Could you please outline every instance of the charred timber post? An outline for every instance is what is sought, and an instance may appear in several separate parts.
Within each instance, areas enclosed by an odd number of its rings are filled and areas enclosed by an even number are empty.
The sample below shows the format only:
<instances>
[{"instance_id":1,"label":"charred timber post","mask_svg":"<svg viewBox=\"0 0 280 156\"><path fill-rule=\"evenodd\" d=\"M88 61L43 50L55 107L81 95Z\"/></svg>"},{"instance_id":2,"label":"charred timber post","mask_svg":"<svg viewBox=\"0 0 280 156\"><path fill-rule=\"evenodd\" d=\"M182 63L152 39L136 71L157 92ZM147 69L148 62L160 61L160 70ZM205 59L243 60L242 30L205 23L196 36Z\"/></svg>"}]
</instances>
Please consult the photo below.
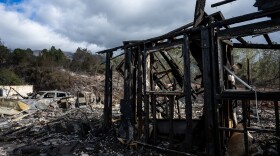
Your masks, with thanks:
<instances>
[{"instance_id":1,"label":"charred timber post","mask_svg":"<svg viewBox=\"0 0 280 156\"><path fill-rule=\"evenodd\" d=\"M110 60L112 56L112 52L108 53L106 53L106 63L105 80L105 84L104 107L104 128L106 129L110 127L112 123L112 70L110 62Z\"/></svg>"},{"instance_id":2,"label":"charred timber post","mask_svg":"<svg viewBox=\"0 0 280 156\"><path fill-rule=\"evenodd\" d=\"M247 121L247 107L248 101L246 100L242 100L242 110L243 124L244 132L243 130L244 135L244 139L245 151L245 155L247 156L249 155L249 151L248 147L249 149L248 140L248 136Z\"/></svg>"},{"instance_id":3,"label":"charred timber post","mask_svg":"<svg viewBox=\"0 0 280 156\"><path fill-rule=\"evenodd\" d=\"M132 108L132 122L135 126L136 122L136 114L137 110L136 112L137 107L136 109L137 99L137 66L138 54L137 56L138 52L138 48L134 48L131 52L132 52L132 82L131 86L132 90L132 98L131 96L132 100L131 102Z\"/></svg>"},{"instance_id":4,"label":"charred timber post","mask_svg":"<svg viewBox=\"0 0 280 156\"><path fill-rule=\"evenodd\" d=\"M191 82L190 77L191 79L190 64L190 59L189 42L189 38L186 33L184 36L184 40L182 52L183 57L184 61L184 84L183 89L184 87L185 105L186 122L186 126L185 141L186 152L191 152L192 148L192 110L191 91Z\"/></svg>"},{"instance_id":5,"label":"charred timber post","mask_svg":"<svg viewBox=\"0 0 280 156\"><path fill-rule=\"evenodd\" d=\"M216 43L217 39L216 34L214 30L215 28L212 27L209 29L210 33L210 42L211 48L210 46L211 52L211 61L212 69L212 90L211 95L213 102L213 120L215 140L214 139L215 145L215 155L222 155L221 148L221 143L219 131L219 113L218 108L219 110L218 101L215 97L218 93L220 89L218 83L219 85L219 73L218 68L219 70L218 59L218 48ZM209 20L209 24L213 23L214 21L213 17Z\"/></svg>"},{"instance_id":6,"label":"charred timber post","mask_svg":"<svg viewBox=\"0 0 280 156\"><path fill-rule=\"evenodd\" d=\"M153 121L152 119L153 129L153 142L156 143L156 138L157 134L156 129L156 96L153 94L151 94L151 99L152 113L152 117ZM150 53L149 56L150 54L150 70L149 75L150 73L150 90L153 91L155 90L154 77L153 79L154 75L154 67L153 69L155 60L154 57L154 53Z\"/></svg>"},{"instance_id":7,"label":"charred timber post","mask_svg":"<svg viewBox=\"0 0 280 156\"><path fill-rule=\"evenodd\" d=\"M131 62L132 56L131 49L125 49L125 55L124 74L124 102L120 103L122 104L121 107L122 118L123 124L127 139L132 139L133 135L133 131L131 122L132 116L132 101L131 96L132 92L131 83L132 79L131 68Z\"/></svg>"},{"instance_id":8,"label":"charred timber post","mask_svg":"<svg viewBox=\"0 0 280 156\"><path fill-rule=\"evenodd\" d=\"M142 102L143 98L142 91L143 86L142 79L142 54L140 46L138 48L137 56L138 54L137 65L137 69L138 67L137 72L137 110L138 126L138 138L140 138L142 134L143 121L142 116L143 116L142 109Z\"/></svg>"},{"instance_id":9,"label":"charred timber post","mask_svg":"<svg viewBox=\"0 0 280 156\"><path fill-rule=\"evenodd\" d=\"M215 148L214 137L215 131L214 133L213 116L213 107L212 86L211 63L210 52L210 38L209 34L208 29L202 29L201 32L201 40L202 52L203 72L204 95L204 106L205 124L206 144L206 155L215 155Z\"/></svg>"},{"instance_id":10,"label":"charred timber post","mask_svg":"<svg viewBox=\"0 0 280 156\"><path fill-rule=\"evenodd\" d=\"M173 124L174 108L174 102L175 100L174 95L169 95L169 122L170 126L169 129L170 127L169 132L169 137L170 147L172 150L174 143L174 133L173 129L174 125Z\"/></svg>"},{"instance_id":11,"label":"charred timber post","mask_svg":"<svg viewBox=\"0 0 280 156\"><path fill-rule=\"evenodd\" d=\"M144 99L144 104L145 120L144 130L145 136L144 134L145 138L145 142L147 143L149 139L149 97L147 93L147 78L146 80L147 74L147 57L146 48L144 44L143 63L142 61L143 65L142 63L143 69L143 83Z\"/></svg>"},{"instance_id":12,"label":"charred timber post","mask_svg":"<svg viewBox=\"0 0 280 156\"><path fill-rule=\"evenodd\" d=\"M250 85L250 61L248 57L247 60L247 84ZM248 106L246 111L247 111L247 114L248 112L247 116L250 117L250 111L248 111L247 110L250 110L250 100L248 100ZM250 118L249 118L248 119L248 124L249 128L251 124Z\"/></svg>"},{"instance_id":13,"label":"charred timber post","mask_svg":"<svg viewBox=\"0 0 280 156\"><path fill-rule=\"evenodd\" d=\"M194 17L194 27L196 27L203 21L205 12L204 11L206 0L196 0L196 5Z\"/></svg>"},{"instance_id":14,"label":"charred timber post","mask_svg":"<svg viewBox=\"0 0 280 156\"><path fill-rule=\"evenodd\" d=\"M275 116L276 128L276 135L278 139L277 140L277 151L280 151L280 140L279 142L280 134L279 119L279 106L278 101L274 101L275 112Z\"/></svg>"}]
</instances>

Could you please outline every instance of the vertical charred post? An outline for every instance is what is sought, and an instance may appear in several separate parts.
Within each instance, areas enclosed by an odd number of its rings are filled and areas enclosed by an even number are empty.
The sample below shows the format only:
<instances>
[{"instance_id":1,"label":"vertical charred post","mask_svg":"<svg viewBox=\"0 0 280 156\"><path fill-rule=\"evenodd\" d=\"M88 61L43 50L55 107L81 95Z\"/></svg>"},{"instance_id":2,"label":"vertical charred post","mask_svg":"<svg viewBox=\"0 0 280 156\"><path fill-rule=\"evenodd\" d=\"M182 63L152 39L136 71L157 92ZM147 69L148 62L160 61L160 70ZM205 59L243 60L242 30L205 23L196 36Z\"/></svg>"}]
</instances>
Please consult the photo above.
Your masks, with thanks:
<instances>
[{"instance_id":1,"label":"vertical charred post","mask_svg":"<svg viewBox=\"0 0 280 156\"><path fill-rule=\"evenodd\" d=\"M112 70L110 62L110 60L112 56L112 52L108 52L107 54L106 52L106 63L105 80L105 85L104 102L104 128L107 129L110 127L111 127L112 121Z\"/></svg>"},{"instance_id":2,"label":"vertical charred post","mask_svg":"<svg viewBox=\"0 0 280 156\"><path fill-rule=\"evenodd\" d=\"M208 29L202 29L201 32L201 38L202 54L203 70L203 74L204 94L204 106L205 124L206 144L206 155L215 155L215 144L214 139L215 131L214 133L213 114L213 108L212 83L212 75L211 68L212 70L211 59L211 54L210 39L210 35Z\"/></svg>"},{"instance_id":3,"label":"vertical charred post","mask_svg":"<svg viewBox=\"0 0 280 156\"><path fill-rule=\"evenodd\" d=\"M189 38L187 34L184 35L184 40L182 53L184 60L184 84L183 89L184 87L185 105L186 123L185 143L186 151L187 152L191 152L192 148L192 109L191 90L191 82L190 78L191 78L190 65L190 61L189 42Z\"/></svg>"},{"instance_id":4,"label":"vertical charred post","mask_svg":"<svg viewBox=\"0 0 280 156\"><path fill-rule=\"evenodd\" d=\"M143 86L143 76L142 71L143 73L142 66L142 51L140 46L138 46L137 56L137 110L138 126L138 138L140 138L142 134L143 120L143 115L142 106L143 96L142 92Z\"/></svg>"}]
</instances>

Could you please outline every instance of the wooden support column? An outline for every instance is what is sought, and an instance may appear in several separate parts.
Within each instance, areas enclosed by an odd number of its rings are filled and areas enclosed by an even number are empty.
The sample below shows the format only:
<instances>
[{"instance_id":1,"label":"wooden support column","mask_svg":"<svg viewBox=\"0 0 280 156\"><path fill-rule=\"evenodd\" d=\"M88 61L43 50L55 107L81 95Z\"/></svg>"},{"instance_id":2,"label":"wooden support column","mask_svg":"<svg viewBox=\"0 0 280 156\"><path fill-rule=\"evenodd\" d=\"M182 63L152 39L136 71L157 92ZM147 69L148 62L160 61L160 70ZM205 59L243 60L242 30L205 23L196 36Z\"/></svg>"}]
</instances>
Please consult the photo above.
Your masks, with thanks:
<instances>
[{"instance_id":1,"label":"wooden support column","mask_svg":"<svg viewBox=\"0 0 280 156\"><path fill-rule=\"evenodd\" d=\"M246 100L242 100L242 112L243 120L243 124L244 132L243 130L244 135L244 139L245 151L245 156L248 156L249 155L249 151L248 147L249 149L248 141L248 137L247 122L247 109L248 101Z\"/></svg>"},{"instance_id":2,"label":"wooden support column","mask_svg":"<svg viewBox=\"0 0 280 156\"><path fill-rule=\"evenodd\" d=\"M152 110L152 114L153 122L152 120L153 126L153 142L156 143L156 138L157 134L156 127L156 96L153 94L151 94L151 102ZM154 53L150 53L150 73L149 71L150 77L150 89L151 91L155 91L154 76L154 66L153 68L155 60L154 59Z\"/></svg>"},{"instance_id":3,"label":"wooden support column","mask_svg":"<svg viewBox=\"0 0 280 156\"><path fill-rule=\"evenodd\" d=\"M134 49L130 52L132 52L132 68L131 66L132 70L132 85L131 83L132 93L131 97L132 99L131 103L132 111L132 118L131 120L133 124L136 124L136 108L137 110L136 106L137 100L136 102L137 92L137 64L136 66L138 58L137 53L138 55L138 49Z\"/></svg>"},{"instance_id":4,"label":"wooden support column","mask_svg":"<svg viewBox=\"0 0 280 156\"><path fill-rule=\"evenodd\" d=\"M212 82L211 63L211 61L210 54L211 54L210 39L209 33L207 29L202 29L201 32L201 38L202 54L203 70L203 74L204 94L204 107L205 125L206 145L206 155L213 156L215 155L215 144L214 139L215 131L214 133L213 114L213 97L212 93L213 89Z\"/></svg>"},{"instance_id":5,"label":"wooden support column","mask_svg":"<svg viewBox=\"0 0 280 156\"><path fill-rule=\"evenodd\" d=\"M174 136L173 125L174 109L174 104L175 100L174 95L170 95L168 96L169 98L169 127L170 125L169 130L169 141L170 145L169 148L173 148L174 144Z\"/></svg>"},{"instance_id":6,"label":"wooden support column","mask_svg":"<svg viewBox=\"0 0 280 156\"><path fill-rule=\"evenodd\" d=\"M194 17L194 27L196 27L202 22L204 18L203 18L205 13L204 11L206 0L196 0L196 5Z\"/></svg>"},{"instance_id":7,"label":"wooden support column","mask_svg":"<svg viewBox=\"0 0 280 156\"><path fill-rule=\"evenodd\" d=\"M278 101L274 101L275 112L275 116L276 128L276 135L279 139L280 138L280 134L279 119L279 106ZM277 143L277 151L280 151L280 142L278 138Z\"/></svg>"},{"instance_id":8,"label":"wooden support column","mask_svg":"<svg viewBox=\"0 0 280 156\"><path fill-rule=\"evenodd\" d=\"M191 90L191 83L190 60L189 41L187 34L184 35L184 40L183 44L182 53L184 60L184 87L185 105L186 123L185 141L184 141L186 151L184 152L191 152L192 148L192 109Z\"/></svg>"},{"instance_id":9,"label":"wooden support column","mask_svg":"<svg viewBox=\"0 0 280 156\"><path fill-rule=\"evenodd\" d=\"M128 139L132 139L133 137L133 129L131 121L133 113L132 106L132 89L131 85L132 81L131 64L132 63L131 60L132 58L131 49L125 49L125 54L124 73L124 100L121 104L122 121L124 125L124 129L126 133L126 138Z\"/></svg>"},{"instance_id":10,"label":"wooden support column","mask_svg":"<svg viewBox=\"0 0 280 156\"><path fill-rule=\"evenodd\" d=\"M211 48L210 46L211 51L211 55L212 77L212 90L211 95L213 99L213 117L214 132L215 151L215 155L222 155L221 149L222 149L220 136L219 129L220 124L219 121L219 110L218 101L216 98L216 96L220 90L221 89L219 85L219 66L218 61L219 63L218 56L219 58L218 50L218 46L216 40L217 42L217 36L216 38L214 31L214 27L210 28L210 42ZM213 21L213 19L211 19L210 22L211 24Z\"/></svg>"},{"instance_id":11,"label":"wooden support column","mask_svg":"<svg viewBox=\"0 0 280 156\"><path fill-rule=\"evenodd\" d=\"M251 84L250 79L250 61L247 57L247 84L250 85ZM248 124L249 128L251 124L250 117L250 100L248 100L248 104L247 108L246 112L247 110L247 116L249 117L248 120Z\"/></svg>"},{"instance_id":12,"label":"wooden support column","mask_svg":"<svg viewBox=\"0 0 280 156\"><path fill-rule=\"evenodd\" d=\"M106 52L106 63L105 80L105 84L104 101L104 129L109 129L107 128L111 127L112 121L112 69L110 64L110 60L112 56L112 52L108 52L107 54Z\"/></svg>"},{"instance_id":13,"label":"wooden support column","mask_svg":"<svg viewBox=\"0 0 280 156\"><path fill-rule=\"evenodd\" d=\"M144 104L145 120L144 130L145 138L145 142L147 143L149 139L149 97L147 93L147 82L148 84L147 79L147 52L145 46L144 47L143 60L142 64L143 68L143 78L142 76L143 83L144 99Z\"/></svg>"},{"instance_id":14,"label":"wooden support column","mask_svg":"<svg viewBox=\"0 0 280 156\"><path fill-rule=\"evenodd\" d=\"M142 92L143 84L143 76L142 71L143 73L142 66L143 62L142 61L142 55L141 48L139 45L137 55L138 55L137 60L137 110L138 126L138 138L140 138L142 134L143 121L142 116L143 118L142 108L142 104L143 96Z\"/></svg>"}]
</instances>

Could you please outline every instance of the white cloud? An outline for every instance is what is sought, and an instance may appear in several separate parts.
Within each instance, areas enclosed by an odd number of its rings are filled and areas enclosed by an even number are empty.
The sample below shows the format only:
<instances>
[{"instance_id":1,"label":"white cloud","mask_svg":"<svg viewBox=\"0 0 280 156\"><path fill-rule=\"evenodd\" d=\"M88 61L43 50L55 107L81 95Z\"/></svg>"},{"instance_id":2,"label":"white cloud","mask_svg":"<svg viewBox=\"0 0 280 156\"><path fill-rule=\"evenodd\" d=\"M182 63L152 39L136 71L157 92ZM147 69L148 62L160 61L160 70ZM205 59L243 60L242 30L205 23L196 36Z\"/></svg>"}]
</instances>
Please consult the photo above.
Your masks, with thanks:
<instances>
[{"instance_id":1,"label":"white cloud","mask_svg":"<svg viewBox=\"0 0 280 156\"><path fill-rule=\"evenodd\" d=\"M52 45L65 51L75 51L78 47L82 47L87 48L92 51L100 50L106 48L95 44L91 44L85 41L75 41L71 39L65 35L55 32L51 27L42 25L27 18L21 14L17 12L11 11L7 11L4 6L0 4L0 36L7 46L12 49L17 48L31 48L35 50L46 48L50 48Z\"/></svg>"},{"instance_id":2,"label":"white cloud","mask_svg":"<svg viewBox=\"0 0 280 156\"><path fill-rule=\"evenodd\" d=\"M84 0L80 1L74 0L25 0L21 3L8 7L1 6L0 11L0 36L11 48L19 47L23 48L30 47L33 49L41 48L47 48L53 45L67 51L74 51L78 46L87 47L94 51L105 48L110 48L116 46L121 45L123 40L135 40L153 37L163 34L183 25L193 21L193 17L195 8L195 0L178 0L174 1L152 0ZM210 14L218 11L222 11L225 17L229 18L258 10L252 6L256 0L237 1L215 8L209 6L219 0L207 0L206 11Z\"/></svg>"}]
</instances>

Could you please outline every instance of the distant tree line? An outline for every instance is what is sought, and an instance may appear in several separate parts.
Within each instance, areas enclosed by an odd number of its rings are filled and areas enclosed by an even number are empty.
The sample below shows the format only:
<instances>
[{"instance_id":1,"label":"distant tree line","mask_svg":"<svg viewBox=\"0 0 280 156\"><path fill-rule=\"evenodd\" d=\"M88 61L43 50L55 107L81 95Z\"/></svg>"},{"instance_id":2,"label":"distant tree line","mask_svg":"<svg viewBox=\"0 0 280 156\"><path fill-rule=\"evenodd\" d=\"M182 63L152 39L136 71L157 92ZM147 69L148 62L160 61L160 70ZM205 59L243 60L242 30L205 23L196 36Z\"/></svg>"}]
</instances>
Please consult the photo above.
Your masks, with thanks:
<instances>
[{"instance_id":1,"label":"distant tree line","mask_svg":"<svg viewBox=\"0 0 280 156\"><path fill-rule=\"evenodd\" d=\"M35 55L35 54L30 48L26 49L19 49L19 48L12 50L8 49L0 39L0 85L9 85L32 84L34 85L35 89L63 89L68 88L71 83L69 79L69 75L65 75L65 73L60 69L65 69L70 71L92 75L96 73L100 73L104 72L104 66L100 64L104 61L103 56L92 54L89 50L81 48L77 48L76 52L73 54L73 58L70 58L65 55L61 49L57 49L53 46L49 49L44 49Z\"/></svg>"}]
</instances>

